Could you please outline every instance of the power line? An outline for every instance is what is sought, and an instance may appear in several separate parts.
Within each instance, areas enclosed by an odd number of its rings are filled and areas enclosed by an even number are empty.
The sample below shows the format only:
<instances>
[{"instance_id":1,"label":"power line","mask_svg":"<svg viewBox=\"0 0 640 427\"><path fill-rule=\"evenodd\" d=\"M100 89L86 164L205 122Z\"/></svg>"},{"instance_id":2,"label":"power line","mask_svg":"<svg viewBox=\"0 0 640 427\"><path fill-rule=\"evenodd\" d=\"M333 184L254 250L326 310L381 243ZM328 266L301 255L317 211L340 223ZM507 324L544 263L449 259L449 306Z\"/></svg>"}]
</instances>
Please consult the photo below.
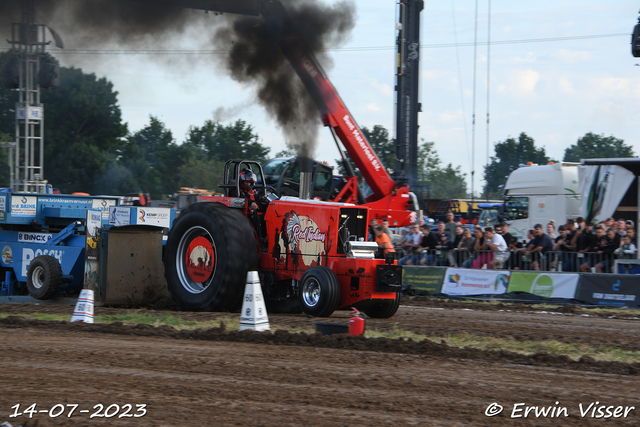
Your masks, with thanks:
<instances>
[{"instance_id":1,"label":"power line","mask_svg":"<svg viewBox=\"0 0 640 427\"><path fill-rule=\"evenodd\" d=\"M621 37L629 37L630 33L610 33L608 34L601 34L577 36L538 38L509 40L486 41L468 42L461 42L434 44L420 44L420 50L431 49L464 47L477 46L488 46L518 44L552 42L567 41ZM55 49L51 50L57 54L81 54L94 55L98 54L135 55L207 55L223 55L227 54L231 51L224 49L206 50L156 49L158 50L146 49L66 49L61 50ZM362 46L360 47L328 48L327 51L342 52L360 52L369 51L392 50L396 49L396 46ZM0 51L7 52L9 48L2 48Z\"/></svg>"}]
</instances>

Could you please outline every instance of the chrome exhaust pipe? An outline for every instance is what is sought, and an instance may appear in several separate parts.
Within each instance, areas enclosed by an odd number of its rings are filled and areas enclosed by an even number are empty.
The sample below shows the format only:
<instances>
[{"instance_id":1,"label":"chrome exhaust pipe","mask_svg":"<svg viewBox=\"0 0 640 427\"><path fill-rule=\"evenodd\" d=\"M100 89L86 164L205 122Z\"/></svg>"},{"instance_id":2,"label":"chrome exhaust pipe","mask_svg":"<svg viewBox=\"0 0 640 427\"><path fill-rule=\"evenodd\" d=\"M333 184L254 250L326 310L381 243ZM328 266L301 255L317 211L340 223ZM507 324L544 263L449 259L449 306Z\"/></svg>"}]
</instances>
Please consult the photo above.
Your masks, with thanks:
<instances>
[{"instance_id":1,"label":"chrome exhaust pipe","mask_svg":"<svg viewBox=\"0 0 640 427\"><path fill-rule=\"evenodd\" d=\"M313 160L307 157L299 157L300 167L301 172L300 175L299 198L305 200L311 199L312 193L312 182L313 164Z\"/></svg>"}]
</instances>

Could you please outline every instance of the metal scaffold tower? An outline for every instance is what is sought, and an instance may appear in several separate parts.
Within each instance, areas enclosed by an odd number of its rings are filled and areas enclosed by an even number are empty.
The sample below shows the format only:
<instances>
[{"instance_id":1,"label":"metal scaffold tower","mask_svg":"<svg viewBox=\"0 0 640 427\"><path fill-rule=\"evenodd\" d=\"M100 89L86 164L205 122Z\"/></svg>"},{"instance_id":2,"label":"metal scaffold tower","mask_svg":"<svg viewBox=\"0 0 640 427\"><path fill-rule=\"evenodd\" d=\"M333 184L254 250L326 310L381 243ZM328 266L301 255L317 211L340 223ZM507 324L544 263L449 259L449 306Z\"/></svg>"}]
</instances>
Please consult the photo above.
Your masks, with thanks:
<instances>
[{"instance_id":1,"label":"metal scaffold tower","mask_svg":"<svg viewBox=\"0 0 640 427\"><path fill-rule=\"evenodd\" d=\"M401 172L413 192L417 194L421 201L425 196L423 186L419 184L418 167L418 113L422 110L419 100L420 14L424 7L424 0L406 0L399 3L399 15L397 43L396 104L396 156L397 162L396 169Z\"/></svg>"},{"instance_id":2,"label":"metal scaffold tower","mask_svg":"<svg viewBox=\"0 0 640 427\"><path fill-rule=\"evenodd\" d=\"M14 56L13 60L15 72L17 72L17 87L19 94L19 99L16 105L16 136L15 143L10 144L9 166L11 171L11 186L13 191L46 193L47 181L43 179L44 169L44 110L40 100L40 87L38 83L38 78L40 74L40 62L45 55L45 46L48 44L45 39L46 26L35 23L34 0L23 0L22 5L22 22L12 24L11 33L11 52Z\"/></svg>"}]
</instances>

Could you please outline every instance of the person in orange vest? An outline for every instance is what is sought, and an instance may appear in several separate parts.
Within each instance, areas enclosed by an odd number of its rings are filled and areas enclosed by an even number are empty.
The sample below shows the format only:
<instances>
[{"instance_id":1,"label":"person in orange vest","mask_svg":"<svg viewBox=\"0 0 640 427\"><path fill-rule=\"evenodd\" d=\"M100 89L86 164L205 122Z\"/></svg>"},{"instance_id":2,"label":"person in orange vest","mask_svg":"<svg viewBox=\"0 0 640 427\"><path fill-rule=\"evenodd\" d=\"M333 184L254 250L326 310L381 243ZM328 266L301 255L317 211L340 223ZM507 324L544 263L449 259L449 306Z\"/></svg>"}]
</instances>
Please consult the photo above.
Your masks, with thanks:
<instances>
[{"instance_id":1,"label":"person in orange vest","mask_svg":"<svg viewBox=\"0 0 640 427\"><path fill-rule=\"evenodd\" d=\"M384 228L380 225L374 226L375 241L378 245L379 249L379 252L384 259L387 253L395 252L395 250L388 235L384 232Z\"/></svg>"}]
</instances>

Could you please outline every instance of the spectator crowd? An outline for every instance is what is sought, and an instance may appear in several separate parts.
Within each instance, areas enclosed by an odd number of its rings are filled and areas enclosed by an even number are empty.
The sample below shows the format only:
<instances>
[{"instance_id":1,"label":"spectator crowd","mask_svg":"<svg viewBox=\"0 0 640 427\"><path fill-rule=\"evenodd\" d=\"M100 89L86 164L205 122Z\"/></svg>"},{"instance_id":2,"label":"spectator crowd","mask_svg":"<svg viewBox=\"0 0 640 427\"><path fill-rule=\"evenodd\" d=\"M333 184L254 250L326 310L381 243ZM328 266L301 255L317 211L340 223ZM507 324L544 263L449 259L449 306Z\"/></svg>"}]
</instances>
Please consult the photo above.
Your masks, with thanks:
<instances>
[{"instance_id":1,"label":"spectator crowd","mask_svg":"<svg viewBox=\"0 0 640 427\"><path fill-rule=\"evenodd\" d=\"M391 230L386 219L381 224L371 223L369 240L378 242L381 257L395 251L400 265L446 266L472 268L585 272L611 272L615 259L635 259L637 255L637 240L633 221L621 219L616 221L612 218L588 225L583 218L571 219L556 228L555 221L551 220L546 226L537 223L532 230L528 230L527 237L522 243L509 232L508 224L502 222L494 227L466 226L456 222L453 213L448 212L445 221L438 222L434 229L422 219L400 230L398 235Z\"/></svg>"}]
</instances>

